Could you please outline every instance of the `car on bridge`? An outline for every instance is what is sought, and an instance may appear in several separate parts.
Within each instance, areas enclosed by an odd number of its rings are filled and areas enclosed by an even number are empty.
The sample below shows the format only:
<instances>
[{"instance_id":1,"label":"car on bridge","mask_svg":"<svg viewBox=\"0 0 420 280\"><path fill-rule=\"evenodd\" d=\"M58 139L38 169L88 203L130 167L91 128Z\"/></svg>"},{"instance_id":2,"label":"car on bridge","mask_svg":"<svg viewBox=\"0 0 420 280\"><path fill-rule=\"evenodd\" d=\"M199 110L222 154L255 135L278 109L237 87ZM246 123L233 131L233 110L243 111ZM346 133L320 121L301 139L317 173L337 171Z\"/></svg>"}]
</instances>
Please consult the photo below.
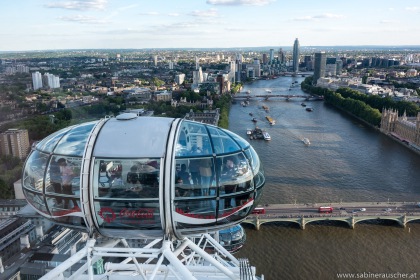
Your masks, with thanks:
<instances>
[{"instance_id":1,"label":"car on bridge","mask_svg":"<svg viewBox=\"0 0 420 280\"><path fill-rule=\"evenodd\" d=\"M366 210L366 208L360 208L359 211L365 212Z\"/></svg>"}]
</instances>

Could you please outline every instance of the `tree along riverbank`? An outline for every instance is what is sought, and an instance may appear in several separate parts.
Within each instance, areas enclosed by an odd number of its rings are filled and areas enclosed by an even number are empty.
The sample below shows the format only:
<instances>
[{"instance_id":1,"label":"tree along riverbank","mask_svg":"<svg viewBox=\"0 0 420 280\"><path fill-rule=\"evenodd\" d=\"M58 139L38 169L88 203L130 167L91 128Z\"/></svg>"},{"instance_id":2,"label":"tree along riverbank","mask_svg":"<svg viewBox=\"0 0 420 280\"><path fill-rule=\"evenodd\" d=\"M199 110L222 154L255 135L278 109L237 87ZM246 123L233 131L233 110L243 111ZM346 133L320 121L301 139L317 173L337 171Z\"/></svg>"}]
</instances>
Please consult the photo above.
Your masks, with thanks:
<instances>
[{"instance_id":1,"label":"tree along riverbank","mask_svg":"<svg viewBox=\"0 0 420 280\"><path fill-rule=\"evenodd\" d=\"M318 87L312 85L313 77L308 77L301 83L301 87L304 92L308 92L312 94L323 96L325 101L330 104L349 113L370 125L376 127L380 127L381 116L381 112L383 108L399 110L398 111L401 116L405 111L408 116L416 116L419 111L419 107L415 104L405 101L395 101L388 97L384 98L376 95L369 95L363 94L355 90L348 88L340 88L335 91L329 89Z\"/></svg>"}]
</instances>

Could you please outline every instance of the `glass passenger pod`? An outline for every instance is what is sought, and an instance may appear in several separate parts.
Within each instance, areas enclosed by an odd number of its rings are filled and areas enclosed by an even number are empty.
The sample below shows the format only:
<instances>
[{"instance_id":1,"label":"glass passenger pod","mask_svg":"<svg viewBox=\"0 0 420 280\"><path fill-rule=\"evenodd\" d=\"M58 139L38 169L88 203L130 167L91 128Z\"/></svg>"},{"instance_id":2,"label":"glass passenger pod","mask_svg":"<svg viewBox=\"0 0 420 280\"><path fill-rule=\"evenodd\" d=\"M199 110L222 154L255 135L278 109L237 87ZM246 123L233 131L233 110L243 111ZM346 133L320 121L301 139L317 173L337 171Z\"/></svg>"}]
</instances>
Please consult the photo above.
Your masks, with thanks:
<instances>
[{"instance_id":1,"label":"glass passenger pod","mask_svg":"<svg viewBox=\"0 0 420 280\"><path fill-rule=\"evenodd\" d=\"M92 213L94 217L95 226L100 233L106 236L123 236L127 238L138 238L161 237L164 232L164 200L165 188L163 180L165 171L163 167L167 149L168 135L174 119L166 118L146 117L136 118L122 119L112 118L104 126L98 135L93 152L93 157L90 183L92 187L93 202Z\"/></svg>"},{"instance_id":2,"label":"glass passenger pod","mask_svg":"<svg viewBox=\"0 0 420 280\"><path fill-rule=\"evenodd\" d=\"M23 173L23 190L28 201L41 215L52 219L56 222L77 227L85 228L85 224L84 216L80 209L80 168L87 137L94 126L96 122L90 122L82 125L74 126L63 129L49 136L37 144L27 159Z\"/></svg>"},{"instance_id":3,"label":"glass passenger pod","mask_svg":"<svg viewBox=\"0 0 420 280\"><path fill-rule=\"evenodd\" d=\"M173 221L178 232L187 233L193 233L195 229L217 226L223 228L239 222L247 216L258 198L256 188L261 188L264 183L264 176L257 176L263 172L257 155L247 141L228 131L217 127L184 120L181 124L175 142L175 163L173 173L175 181L175 189L173 197Z\"/></svg>"},{"instance_id":4,"label":"glass passenger pod","mask_svg":"<svg viewBox=\"0 0 420 280\"><path fill-rule=\"evenodd\" d=\"M22 176L23 191L29 203L42 215L57 223L91 232L96 231L105 236L115 236L127 238L154 238L167 234L179 237L186 235L223 229L237 224L247 216L258 201L265 181L262 167L257 154L247 141L228 131L217 127L180 119L149 117L120 116L69 127L52 134L37 144L27 159Z\"/></svg>"}]
</instances>

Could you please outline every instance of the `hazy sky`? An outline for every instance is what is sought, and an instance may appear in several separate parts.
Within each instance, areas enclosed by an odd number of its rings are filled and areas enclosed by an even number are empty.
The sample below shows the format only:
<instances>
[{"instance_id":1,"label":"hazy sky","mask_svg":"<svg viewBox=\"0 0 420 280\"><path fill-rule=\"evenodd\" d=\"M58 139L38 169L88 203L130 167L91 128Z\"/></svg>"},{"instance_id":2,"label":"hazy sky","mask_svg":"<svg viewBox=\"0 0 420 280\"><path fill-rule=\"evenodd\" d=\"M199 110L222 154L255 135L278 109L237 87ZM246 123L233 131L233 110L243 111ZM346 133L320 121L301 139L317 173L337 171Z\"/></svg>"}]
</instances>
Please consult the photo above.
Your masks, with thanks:
<instances>
[{"instance_id":1,"label":"hazy sky","mask_svg":"<svg viewBox=\"0 0 420 280\"><path fill-rule=\"evenodd\" d=\"M338 0L149 0L2 0L0 4L0 51L64 49L107 48L205 48L279 46L292 46L295 38L299 38L301 46L379 45L420 45L420 0L414 0L354 0L348 1Z\"/></svg>"}]
</instances>

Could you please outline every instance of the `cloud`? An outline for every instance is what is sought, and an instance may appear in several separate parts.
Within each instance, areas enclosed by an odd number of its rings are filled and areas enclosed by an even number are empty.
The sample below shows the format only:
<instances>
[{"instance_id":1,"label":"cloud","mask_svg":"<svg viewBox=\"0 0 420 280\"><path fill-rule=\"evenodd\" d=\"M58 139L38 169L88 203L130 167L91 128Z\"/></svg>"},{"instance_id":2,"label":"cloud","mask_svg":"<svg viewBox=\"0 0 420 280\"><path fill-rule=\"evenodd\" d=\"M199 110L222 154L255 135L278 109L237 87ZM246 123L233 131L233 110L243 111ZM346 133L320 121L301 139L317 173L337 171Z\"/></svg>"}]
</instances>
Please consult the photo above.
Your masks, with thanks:
<instances>
[{"instance_id":1,"label":"cloud","mask_svg":"<svg viewBox=\"0 0 420 280\"><path fill-rule=\"evenodd\" d=\"M130 5L118 8L117 10L119 11L123 11L132 9L140 5L138 4L132 4L134 5Z\"/></svg>"},{"instance_id":2,"label":"cloud","mask_svg":"<svg viewBox=\"0 0 420 280\"><path fill-rule=\"evenodd\" d=\"M139 13L139 15L156 16L160 14L157 12L142 12L144 13Z\"/></svg>"},{"instance_id":3,"label":"cloud","mask_svg":"<svg viewBox=\"0 0 420 280\"><path fill-rule=\"evenodd\" d=\"M170 16L177 17L181 15L182 14L176 13L169 13L168 16Z\"/></svg>"},{"instance_id":4,"label":"cloud","mask_svg":"<svg viewBox=\"0 0 420 280\"><path fill-rule=\"evenodd\" d=\"M344 16L339 14L334 14L326 13L324 14L312 16L308 16L298 17L291 20L298 21L314 21L324 19L339 19L344 18Z\"/></svg>"},{"instance_id":5,"label":"cloud","mask_svg":"<svg viewBox=\"0 0 420 280\"><path fill-rule=\"evenodd\" d=\"M197 17L218 17L218 14L216 9L208 9L210 10L199 11L201 10L196 10L189 13L189 15Z\"/></svg>"},{"instance_id":6,"label":"cloud","mask_svg":"<svg viewBox=\"0 0 420 280\"><path fill-rule=\"evenodd\" d=\"M406 7L405 9L409 11L411 11L416 12L420 10L420 8L418 7Z\"/></svg>"},{"instance_id":7,"label":"cloud","mask_svg":"<svg viewBox=\"0 0 420 280\"><path fill-rule=\"evenodd\" d=\"M249 5L252 6L261 6L269 4L272 2L276 1L274 0L207 0L206 4L216 5L235 6Z\"/></svg>"},{"instance_id":8,"label":"cloud","mask_svg":"<svg viewBox=\"0 0 420 280\"><path fill-rule=\"evenodd\" d=\"M329 18L333 18L335 19L340 18L344 18L344 16L343 15L335 14L325 13L325 14L313 16L313 18L320 19Z\"/></svg>"},{"instance_id":9,"label":"cloud","mask_svg":"<svg viewBox=\"0 0 420 280\"><path fill-rule=\"evenodd\" d=\"M309 16L303 16L305 17L300 17L292 19L292 20L297 21L313 21L314 19L313 17Z\"/></svg>"},{"instance_id":10,"label":"cloud","mask_svg":"<svg viewBox=\"0 0 420 280\"><path fill-rule=\"evenodd\" d=\"M394 20L381 20L380 23L390 24L394 24L399 22L395 20Z\"/></svg>"},{"instance_id":11,"label":"cloud","mask_svg":"<svg viewBox=\"0 0 420 280\"><path fill-rule=\"evenodd\" d=\"M57 18L64 21L75 22L85 24L104 24L109 23L109 21L104 19L98 19L94 17L88 16L79 15L75 16L65 16L59 17Z\"/></svg>"},{"instance_id":12,"label":"cloud","mask_svg":"<svg viewBox=\"0 0 420 280\"><path fill-rule=\"evenodd\" d=\"M73 10L104 10L106 7L108 0L81 0L79 1L66 1L56 2L50 3L45 6L48 8L57 8Z\"/></svg>"}]
</instances>

